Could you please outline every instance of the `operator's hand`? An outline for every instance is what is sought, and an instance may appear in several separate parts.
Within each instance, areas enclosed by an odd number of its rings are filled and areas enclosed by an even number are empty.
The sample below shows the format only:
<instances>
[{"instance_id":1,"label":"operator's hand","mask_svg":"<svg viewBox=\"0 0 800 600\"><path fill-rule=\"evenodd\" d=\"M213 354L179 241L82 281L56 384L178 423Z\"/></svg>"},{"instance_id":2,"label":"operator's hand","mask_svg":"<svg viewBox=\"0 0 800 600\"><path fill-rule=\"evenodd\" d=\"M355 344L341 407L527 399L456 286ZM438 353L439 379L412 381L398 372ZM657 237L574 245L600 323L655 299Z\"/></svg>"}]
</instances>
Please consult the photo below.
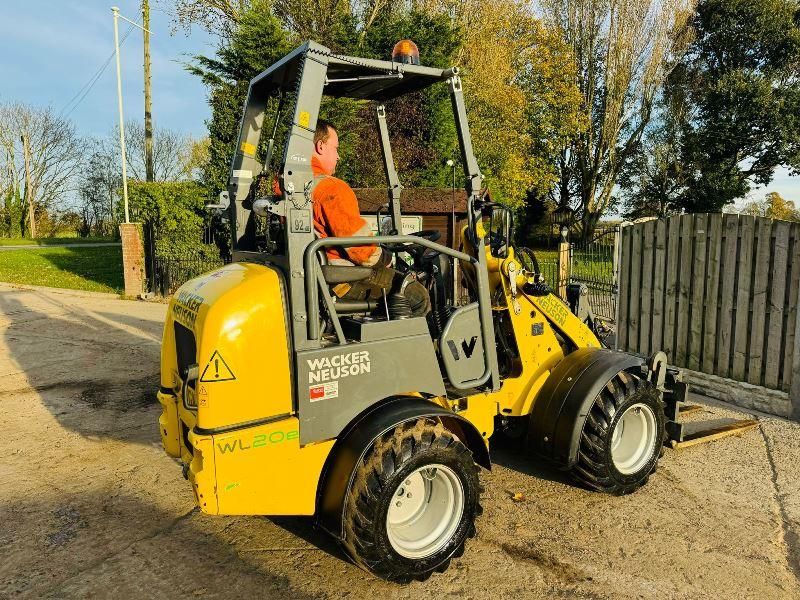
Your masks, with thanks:
<instances>
[{"instance_id":1,"label":"operator's hand","mask_svg":"<svg viewBox=\"0 0 800 600\"><path fill-rule=\"evenodd\" d=\"M375 268L381 268L390 267L392 263L393 259L393 253L384 248L381 248L381 255L376 264L375 263Z\"/></svg>"}]
</instances>

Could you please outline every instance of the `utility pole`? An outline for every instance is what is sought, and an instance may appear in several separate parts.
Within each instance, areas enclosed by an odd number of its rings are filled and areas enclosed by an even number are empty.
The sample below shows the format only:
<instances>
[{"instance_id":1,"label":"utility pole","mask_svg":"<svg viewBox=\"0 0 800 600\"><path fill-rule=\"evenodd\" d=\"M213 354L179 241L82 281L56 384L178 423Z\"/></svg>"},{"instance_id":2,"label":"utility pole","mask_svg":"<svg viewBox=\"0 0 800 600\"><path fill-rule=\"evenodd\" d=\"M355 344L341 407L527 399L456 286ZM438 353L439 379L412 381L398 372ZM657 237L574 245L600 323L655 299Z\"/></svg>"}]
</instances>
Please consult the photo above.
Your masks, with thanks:
<instances>
[{"instance_id":1,"label":"utility pole","mask_svg":"<svg viewBox=\"0 0 800 600\"><path fill-rule=\"evenodd\" d=\"M125 142L124 135L124 123L122 93L118 23L119 18L141 29L145 32L145 38L149 44L149 35L153 34L147 28L142 26L119 14L119 7L112 7L111 9L114 15L114 29L116 54L117 82L119 117L120 140L121 152L124 206L125 214L125 223L130 223L127 183L127 163ZM149 65L149 50L145 49L146 54ZM149 69L146 78L149 82ZM149 88L149 83L147 83L145 88ZM148 19L149 17L149 6L148 8ZM149 112L147 106L145 110Z\"/></svg>"},{"instance_id":2,"label":"utility pole","mask_svg":"<svg viewBox=\"0 0 800 600\"><path fill-rule=\"evenodd\" d=\"M150 46L150 34L149 27L150 15L149 0L142 0L142 22L144 46L144 102L145 118L144 122L145 136L145 157L146 181L150 182L154 181L153 135L151 91L151 69Z\"/></svg>"},{"instance_id":3,"label":"utility pole","mask_svg":"<svg viewBox=\"0 0 800 600\"><path fill-rule=\"evenodd\" d=\"M31 183L30 162L29 142L26 134L22 134L21 139L23 146L24 159L25 177L25 191L26 203L28 204L29 224L31 239L37 238L35 219L33 191Z\"/></svg>"},{"instance_id":4,"label":"utility pole","mask_svg":"<svg viewBox=\"0 0 800 600\"><path fill-rule=\"evenodd\" d=\"M119 124L122 171L123 197L124 202L125 224L130 222L127 183L127 163L124 133L124 122L122 92L121 77L120 56L118 26L119 11L119 7L112 7L112 11L114 15L114 29L116 56L117 84L118 98Z\"/></svg>"}]
</instances>

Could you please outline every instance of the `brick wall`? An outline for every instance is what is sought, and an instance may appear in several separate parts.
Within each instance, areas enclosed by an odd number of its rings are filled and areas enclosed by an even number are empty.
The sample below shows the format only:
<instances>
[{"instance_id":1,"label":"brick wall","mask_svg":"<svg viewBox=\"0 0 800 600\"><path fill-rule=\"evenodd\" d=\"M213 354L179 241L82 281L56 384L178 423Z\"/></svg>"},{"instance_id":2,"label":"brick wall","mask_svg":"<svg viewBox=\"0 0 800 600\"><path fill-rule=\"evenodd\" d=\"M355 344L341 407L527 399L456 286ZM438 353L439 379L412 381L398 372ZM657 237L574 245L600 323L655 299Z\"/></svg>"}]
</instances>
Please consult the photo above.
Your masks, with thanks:
<instances>
[{"instance_id":1,"label":"brick wall","mask_svg":"<svg viewBox=\"0 0 800 600\"><path fill-rule=\"evenodd\" d=\"M141 224L129 223L119 225L122 247L125 292L125 296L138 297L144 290L145 275L144 270L144 251Z\"/></svg>"}]
</instances>

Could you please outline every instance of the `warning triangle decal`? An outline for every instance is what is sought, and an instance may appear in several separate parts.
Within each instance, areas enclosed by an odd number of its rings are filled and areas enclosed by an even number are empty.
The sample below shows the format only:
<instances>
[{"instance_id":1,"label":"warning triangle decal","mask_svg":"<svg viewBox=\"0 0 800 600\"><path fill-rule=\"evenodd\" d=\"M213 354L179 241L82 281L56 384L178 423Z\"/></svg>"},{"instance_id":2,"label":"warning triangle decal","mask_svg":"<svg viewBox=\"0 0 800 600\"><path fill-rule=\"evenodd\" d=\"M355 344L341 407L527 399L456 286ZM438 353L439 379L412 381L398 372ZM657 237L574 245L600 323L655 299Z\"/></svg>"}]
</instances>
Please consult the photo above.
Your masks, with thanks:
<instances>
[{"instance_id":1,"label":"warning triangle decal","mask_svg":"<svg viewBox=\"0 0 800 600\"><path fill-rule=\"evenodd\" d=\"M214 382L235 380L236 378L231 369L224 360L219 352L215 350L202 373L200 382Z\"/></svg>"}]
</instances>

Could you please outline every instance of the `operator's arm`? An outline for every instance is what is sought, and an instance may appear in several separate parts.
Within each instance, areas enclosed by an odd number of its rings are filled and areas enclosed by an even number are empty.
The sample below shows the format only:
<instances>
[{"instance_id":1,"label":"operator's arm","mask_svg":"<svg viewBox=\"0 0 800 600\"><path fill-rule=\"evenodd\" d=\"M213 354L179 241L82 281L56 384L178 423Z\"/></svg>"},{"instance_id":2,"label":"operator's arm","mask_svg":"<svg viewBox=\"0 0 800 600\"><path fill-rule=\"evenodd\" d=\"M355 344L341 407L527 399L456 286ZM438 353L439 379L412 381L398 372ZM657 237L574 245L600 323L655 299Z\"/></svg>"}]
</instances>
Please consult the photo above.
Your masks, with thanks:
<instances>
[{"instance_id":1,"label":"operator's arm","mask_svg":"<svg viewBox=\"0 0 800 600\"><path fill-rule=\"evenodd\" d=\"M336 237L346 237L373 236L372 231L364 219L360 216L357 199L351 188L345 182L330 177L326 182L330 186L330 190L326 190L326 200L322 205L322 212L331 236ZM350 261L357 265L372 266L377 263L381 255L381 249L375 245L349 247L345 249Z\"/></svg>"}]
</instances>

